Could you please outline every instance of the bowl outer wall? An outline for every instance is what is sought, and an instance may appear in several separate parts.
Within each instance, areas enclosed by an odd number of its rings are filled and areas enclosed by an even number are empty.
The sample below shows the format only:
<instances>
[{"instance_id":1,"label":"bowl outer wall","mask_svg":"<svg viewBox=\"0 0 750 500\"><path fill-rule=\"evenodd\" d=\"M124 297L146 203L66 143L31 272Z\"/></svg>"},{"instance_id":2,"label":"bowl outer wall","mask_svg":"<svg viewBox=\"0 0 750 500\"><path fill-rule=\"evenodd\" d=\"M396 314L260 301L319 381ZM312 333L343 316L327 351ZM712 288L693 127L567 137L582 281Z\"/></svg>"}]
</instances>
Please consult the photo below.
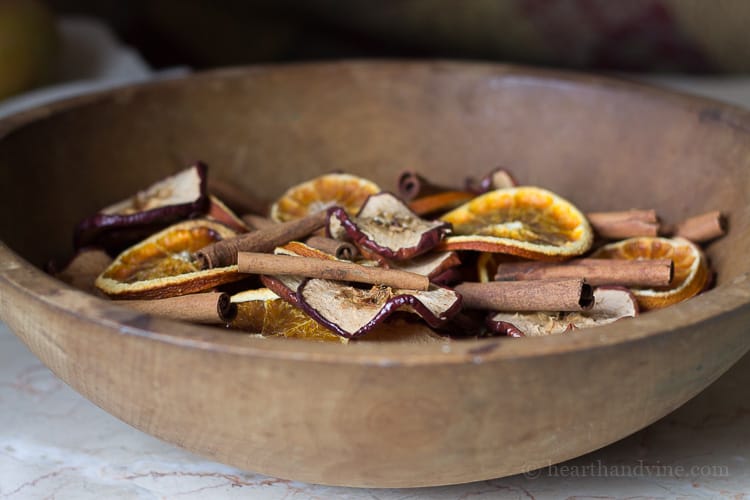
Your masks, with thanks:
<instances>
[{"instance_id":1,"label":"bowl outer wall","mask_svg":"<svg viewBox=\"0 0 750 500\"><path fill-rule=\"evenodd\" d=\"M319 483L387 487L447 484L504 476L578 456L634 432L685 402L725 371L750 348L747 332L749 288L746 269L732 259L731 248L721 248L712 254L728 275L717 289L676 307L573 336L511 341L504 339L430 345L318 345L251 339L216 329L191 326L138 314L74 290L49 277L4 245L0 247L0 315L17 335L60 377L101 407L142 430L222 462L277 476ZM422 78L479 75L480 79L508 79L556 92L605 92L621 99L645 100L710 118L699 123L713 134L730 136L739 157L748 152L739 145L750 129L747 114L724 105L602 79L548 74L510 67L451 64L400 65L355 63L354 67L336 64L295 68L266 68L202 74L193 79L251 79L267 74L280 79L287 72L334 73L371 73L375 82L402 67L401 76ZM76 101L94 107L99 100L129 100L135 94L178 82L167 82L112 92ZM748 190L737 211L737 232L746 224ZM77 103L68 102L46 108L45 113L64 113ZM748 249L747 237L734 235L734 249Z\"/></svg>"}]
</instances>

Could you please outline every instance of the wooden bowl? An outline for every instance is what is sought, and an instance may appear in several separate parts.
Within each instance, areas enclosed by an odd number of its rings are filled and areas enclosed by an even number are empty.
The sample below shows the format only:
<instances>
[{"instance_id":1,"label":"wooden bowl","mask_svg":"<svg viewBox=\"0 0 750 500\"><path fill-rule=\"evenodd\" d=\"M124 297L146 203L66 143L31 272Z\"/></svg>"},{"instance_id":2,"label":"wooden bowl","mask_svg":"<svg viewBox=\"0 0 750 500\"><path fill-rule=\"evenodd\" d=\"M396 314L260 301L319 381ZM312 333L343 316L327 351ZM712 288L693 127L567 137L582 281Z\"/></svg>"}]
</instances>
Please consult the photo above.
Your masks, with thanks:
<instances>
[{"instance_id":1,"label":"wooden bowl","mask_svg":"<svg viewBox=\"0 0 750 500\"><path fill-rule=\"evenodd\" d=\"M635 432L683 404L717 378L750 348L750 230L750 114L723 104L612 80L498 65L446 63L353 62L228 70L118 89L37 109L0 123L0 229L0 316L44 363L70 385L105 410L145 432L221 462L279 477L326 484L387 487L442 485L509 475L584 454ZM525 183L547 187L576 202L584 211L654 207L668 221L718 208L729 215L730 234L707 249L718 275L716 288L679 305L607 326L564 336L422 344L364 342L346 346L277 339L258 340L217 328L194 326L136 313L73 289L39 270L49 258L69 255L74 222L196 159L206 160L214 176L271 199L293 183L336 169L364 175L392 189L398 170L411 167L427 173L438 182L455 183L499 165L507 166Z\"/></svg>"}]
</instances>

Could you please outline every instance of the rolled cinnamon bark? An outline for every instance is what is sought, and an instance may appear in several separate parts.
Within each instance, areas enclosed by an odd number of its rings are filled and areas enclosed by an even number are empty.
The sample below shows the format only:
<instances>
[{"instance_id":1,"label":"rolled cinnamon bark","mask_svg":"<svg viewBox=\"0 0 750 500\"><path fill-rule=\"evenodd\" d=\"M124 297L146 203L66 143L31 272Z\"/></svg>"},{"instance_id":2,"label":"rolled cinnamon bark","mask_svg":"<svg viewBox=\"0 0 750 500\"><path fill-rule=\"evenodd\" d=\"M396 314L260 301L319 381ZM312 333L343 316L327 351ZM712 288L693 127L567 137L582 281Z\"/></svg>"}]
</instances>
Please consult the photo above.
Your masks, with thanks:
<instances>
[{"instance_id":1,"label":"rolled cinnamon bark","mask_svg":"<svg viewBox=\"0 0 750 500\"><path fill-rule=\"evenodd\" d=\"M294 275L303 277L320 278L332 280L385 285L393 287L414 290L427 290L430 284L429 279L425 276L400 270L368 267L353 263L307 257L300 257L248 252L240 252L237 258L238 270L242 273L269 275Z\"/></svg>"},{"instance_id":2,"label":"rolled cinnamon bark","mask_svg":"<svg viewBox=\"0 0 750 500\"><path fill-rule=\"evenodd\" d=\"M604 285L617 285L639 287L657 287L670 285L674 272L673 260L669 259L632 260L583 258L560 263L539 262L541 261L503 263L499 264L494 279L500 281L516 280L569 279L577 278L585 279L587 283L593 286Z\"/></svg>"},{"instance_id":3,"label":"rolled cinnamon bark","mask_svg":"<svg viewBox=\"0 0 750 500\"><path fill-rule=\"evenodd\" d=\"M657 236L659 229L659 223L655 210L628 210L626 211L600 212L594 212L586 214L586 216L597 235L606 239L622 239L641 236Z\"/></svg>"},{"instance_id":4,"label":"rolled cinnamon bark","mask_svg":"<svg viewBox=\"0 0 750 500\"><path fill-rule=\"evenodd\" d=\"M232 304L229 294L221 293L207 292L153 300L119 300L115 302L121 305L149 314L185 321L207 324L226 324L234 319L237 313L236 305Z\"/></svg>"},{"instance_id":5,"label":"rolled cinnamon bark","mask_svg":"<svg viewBox=\"0 0 750 500\"><path fill-rule=\"evenodd\" d=\"M453 190L453 189L440 186L433 184L424 177L415 171L411 170L405 170L400 174L397 182L399 194L403 200L408 201L415 199L415 198Z\"/></svg>"},{"instance_id":6,"label":"rolled cinnamon bark","mask_svg":"<svg viewBox=\"0 0 750 500\"><path fill-rule=\"evenodd\" d=\"M327 211L319 211L304 218L277 224L255 231L217 242L202 249L194 254L204 269L229 266L237 263L237 253L241 251L252 252L270 252L276 247L305 237L324 226L328 219Z\"/></svg>"},{"instance_id":7,"label":"rolled cinnamon bark","mask_svg":"<svg viewBox=\"0 0 750 500\"><path fill-rule=\"evenodd\" d=\"M357 247L351 243L321 236L312 236L304 240L306 244L311 247L322 251L334 256L339 259L352 260L358 256L359 254Z\"/></svg>"},{"instance_id":8,"label":"rolled cinnamon bark","mask_svg":"<svg viewBox=\"0 0 750 500\"><path fill-rule=\"evenodd\" d=\"M466 282L458 285L454 288L463 298L464 308L502 311L578 311L590 309L593 305L593 292L591 286L581 279L563 280L514 281L498 281L486 283Z\"/></svg>"},{"instance_id":9,"label":"rolled cinnamon bark","mask_svg":"<svg viewBox=\"0 0 750 500\"><path fill-rule=\"evenodd\" d=\"M677 236L685 238L696 243L701 243L709 241L724 235L726 232L726 219L720 211L712 211L697 216L691 217L675 225L672 232L673 236Z\"/></svg>"}]
</instances>

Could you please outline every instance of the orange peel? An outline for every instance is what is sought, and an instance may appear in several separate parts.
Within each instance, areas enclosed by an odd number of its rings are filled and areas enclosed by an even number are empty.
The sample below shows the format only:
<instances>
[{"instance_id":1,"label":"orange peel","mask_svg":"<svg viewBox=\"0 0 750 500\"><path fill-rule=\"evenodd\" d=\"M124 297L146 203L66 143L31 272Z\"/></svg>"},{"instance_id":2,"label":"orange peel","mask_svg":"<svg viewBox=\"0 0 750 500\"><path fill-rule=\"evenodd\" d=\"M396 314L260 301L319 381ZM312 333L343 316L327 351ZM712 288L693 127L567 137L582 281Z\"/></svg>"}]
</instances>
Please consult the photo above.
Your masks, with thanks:
<instances>
[{"instance_id":1,"label":"orange peel","mask_svg":"<svg viewBox=\"0 0 750 500\"><path fill-rule=\"evenodd\" d=\"M662 308L683 301L701 292L708 283L711 275L706 256L698 246L686 239L678 237L673 238L655 237L635 237L606 245L592 254L592 258L633 259L672 259L674 266L674 275L670 285L656 288L631 288L642 310Z\"/></svg>"},{"instance_id":2,"label":"orange peel","mask_svg":"<svg viewBox=\"0 0 750 500\"><path fill-rule=\"evenodd\" d=\"M461 205L474 198L475 194L465 191L445 191L420 197L410 201L408 205L411 210L418 215L423 216L440 212L445 212Z\"/></svg>"},{"instance_id":3,"label":"orange peel","mask_svg":"<svg viewBox=\"0 0 750 500\"><path fill-rule=\"evenodd\" d=\"M439 247L444 250L470 250L509 254L531 259L546 260L562 260L583 254L588 251L593 241L593 232L584 214L571 203L553 192L533 186L522 186L491 191L472 200L439 218L453 225L453 235L446 238Z\"/></svg>"},{"instance_id":4,"label":"orange peel","mask_svg":"<svg viewBox=\"0 0 750 500\"><path fill-rule=\"evenodd\" d=\"M231 302L237 306L237 315L229 326L245 331L259 334L265 337L278 337L297 338L308 340L347 343L349 340L334 333L310 317L297 307L286 302L268 288L262 288L237 293L231 297Z\"/></svg>"},{"instance_id":5,"label":"orange peel","mask_svg":"<svg viewBox=\"0 0 750 500\"><path fill-rule=\"evenodd\" d=\"M225 283L241 279L236 265L213 269L201 270L200 263L192 258L194 252L210 244L236 235L235 231L217 222L206 220L190 220L170 226L122 252L97 278L95 284L97 288L110 297L122 299L163 298L204 291Z\"/></svg>"},{"instance_id":6,"label":"orange peel","mask_svg":"<svg viewBox=\"0 0 750 500\"><path fill-rule=\"evenodd\" d=\"M371 181L354 175L341 173L334 173L320 176L289 188L270 208L270 218L277 222L284 222L301 218L307 215L336 206L340 206L350 213L357 213L368 197L381 191L380 187Z\"/></svg>"}]
</instances>

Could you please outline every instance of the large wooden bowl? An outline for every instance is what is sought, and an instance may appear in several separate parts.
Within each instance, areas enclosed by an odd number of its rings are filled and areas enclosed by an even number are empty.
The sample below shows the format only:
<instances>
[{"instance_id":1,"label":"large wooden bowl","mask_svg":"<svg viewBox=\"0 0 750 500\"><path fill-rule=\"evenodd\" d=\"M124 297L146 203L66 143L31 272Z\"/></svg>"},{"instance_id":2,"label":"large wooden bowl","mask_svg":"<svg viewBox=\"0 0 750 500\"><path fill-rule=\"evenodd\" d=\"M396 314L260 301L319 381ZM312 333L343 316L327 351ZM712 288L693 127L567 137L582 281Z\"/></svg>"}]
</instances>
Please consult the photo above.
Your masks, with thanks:
<instances>
[{"instance_id":1,"label":"large wooden bowl","mask_svg":"<svg viewBox=\"0 0 750 500\"><path fill-rule=\"evenodd\" d=\"M750 348L750 114L719 103L611 80L496 65L441 63L339 63L229 70L121 89L38 109L0 124L0 292L0 316L48 367L94 403L143 431L221 462L279 477L328 484L388 487L438 485L499 477L575 457L626 436L677 408L717 378ZM669 221L717 208L729 213L730 234L707 249L719 277L715 289L685 303L608 326L554 338L500 339L417 345L363 343L345 346L285 340L257 340L216 328L194 326L132 312L64 285L39 270L48 259L69 254L72 226L82 217L197 159L206 160L212 175L270 199L295 182L336 169L361 174L392 188L397 172L408 167L426 172L439 182L454 183L504 164L526 183L549 187L589 211L653 207Z\"/></svg>"}]
</instances>

